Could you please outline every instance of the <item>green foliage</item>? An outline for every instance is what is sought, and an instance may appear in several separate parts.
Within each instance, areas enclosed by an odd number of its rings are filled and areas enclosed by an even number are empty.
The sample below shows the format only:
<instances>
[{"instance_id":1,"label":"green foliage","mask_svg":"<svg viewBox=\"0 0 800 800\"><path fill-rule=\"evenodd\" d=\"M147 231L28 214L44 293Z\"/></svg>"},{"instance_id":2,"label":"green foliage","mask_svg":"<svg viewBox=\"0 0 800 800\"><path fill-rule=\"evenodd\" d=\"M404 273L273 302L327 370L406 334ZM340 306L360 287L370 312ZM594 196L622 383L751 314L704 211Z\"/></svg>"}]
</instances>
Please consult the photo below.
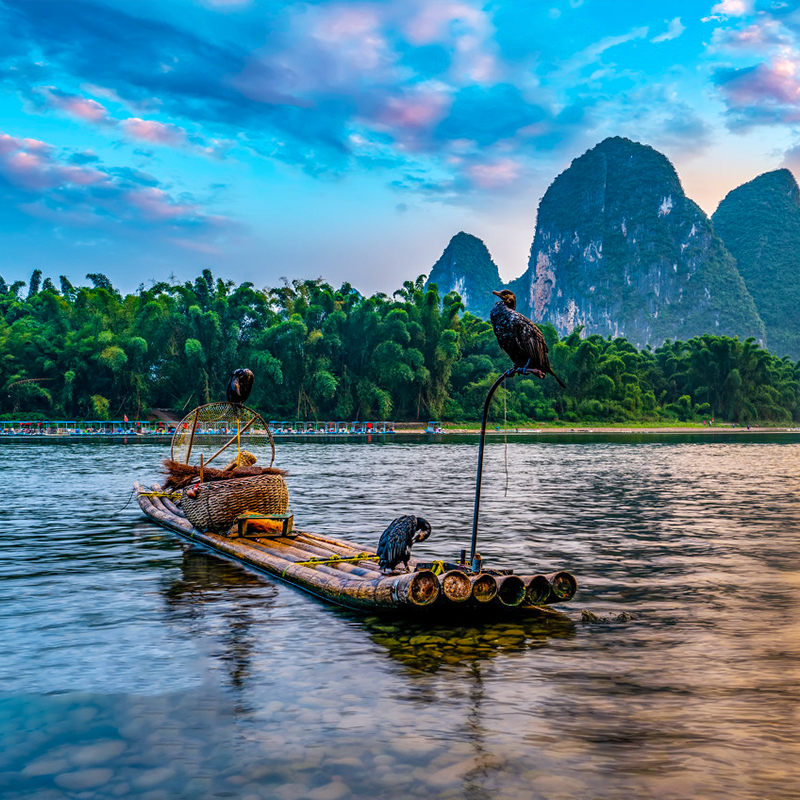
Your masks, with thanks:
<instances>
[{"instance_id":1,"label":"green foliage","mask_svg":"<svg viewBox=\"0 0 800 800\"><path fill-rule=\"evenodd\" d=\"M231 371L240 365L252 368L257 378L249 403L270 419L313 418L324 419L479 420L490 384L509 366L488 323L468 313L455 292L443 296L422 278L406 282L393 298L380 294L366 298L347 283L336 289L321 281L295 281L264 291L219 280L207 270L193 282L153 285L123 298L102 275L91 275L92 287L74 287L64 278L61 293L39 275L41 291L21 295L22 284L0 282L0 412L15 418L113 418L142 416L151 406L183 409L222 398ZM552 380L515 377L499 389L489 415L491 420L580 423L717 419L784 423L800 419L800 367L787 358L779 360L754 341L708 335L640 351L623 338L583 337L580 329L560 340L552 325L543 324L553 367L569 386L565 392Z\"/></svg>"}]
</instances>

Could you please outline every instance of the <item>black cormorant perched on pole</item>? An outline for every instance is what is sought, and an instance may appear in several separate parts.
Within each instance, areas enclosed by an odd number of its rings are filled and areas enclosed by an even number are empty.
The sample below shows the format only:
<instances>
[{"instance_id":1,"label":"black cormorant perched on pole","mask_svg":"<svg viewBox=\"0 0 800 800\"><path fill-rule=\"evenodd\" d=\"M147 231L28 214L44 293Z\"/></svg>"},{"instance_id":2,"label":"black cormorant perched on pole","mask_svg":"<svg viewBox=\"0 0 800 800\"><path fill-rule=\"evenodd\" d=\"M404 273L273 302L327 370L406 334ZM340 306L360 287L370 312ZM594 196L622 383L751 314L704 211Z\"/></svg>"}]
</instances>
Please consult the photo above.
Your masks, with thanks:
<instances>
[{"instance_id":1,"label":"black cormorant perched on pole","mask_svg":"<svg viewBox=\"0 0 800 800\"><path fill-rule=\"evenodd\" d=\"M411 547L414 543L426 540L430 535L432 530L430 525L424 518L407 515L396 518L386 529L381 536L377 548L377 554L379 558L379 566L383 572L392 572L399 563L403 562L407 572L411 551Z\"/></svg>"},{"instance_id":2,"label":"black cormorant perched on pole","mask_svg":"<svg viewBox=\"0 0 800 800\"><path fill-rule=\"evenodd\" d=\"M241 405L247 400L253 387L254 379L254 375L251 370L239 368L232 373L226 392L227 401L234 404Z\"/></svg>"},{"instance_id":3,"label":"black cormorant perched on pole","mask_svg":"<svg viewBox=\"0 0 800 800\"><path fill-rule=\"evenodd\" d=\"M516 297L510 290L492 291L499 299L492 308L490 318L500 347L509 355L513 362L515 370L530 371L543 380L549 372L562 387L567 388L560 378L553 372L549 362L547 345L540 329L528 318L516 311Z\"/></svg>"}]
</instances>

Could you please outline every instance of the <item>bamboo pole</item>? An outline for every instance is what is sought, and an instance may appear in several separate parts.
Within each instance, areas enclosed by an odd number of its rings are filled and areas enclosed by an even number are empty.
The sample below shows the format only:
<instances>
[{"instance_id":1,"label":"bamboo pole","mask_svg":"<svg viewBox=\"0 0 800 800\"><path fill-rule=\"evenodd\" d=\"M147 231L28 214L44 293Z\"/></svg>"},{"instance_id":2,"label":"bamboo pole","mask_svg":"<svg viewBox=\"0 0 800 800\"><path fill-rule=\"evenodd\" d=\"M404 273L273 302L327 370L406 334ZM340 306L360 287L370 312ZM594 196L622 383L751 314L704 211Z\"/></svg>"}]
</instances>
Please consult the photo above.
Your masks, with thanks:
<instances>
[{"instance_id":1,"label":"bamboo pole","mask_svg":"<svg viewBox=\"0 0 800 800\"><path fill-rule=\"evenodd\" d=\"M491 601L497 594L498 589L496 580L493 576L487 573L482 573L479 575L470 577L472 587L471 598L480 603L485 603Z\"/></svg>"},{"instance_id":2,"label":"bamboo pole","mask_svg":"<svg viewBox=\"0 0 800 800\"><path fill-rule=\"evenodd\" d=\"M534 605L545 604L551 591L550 583L544 575L539 574L537 575L520 576L526 587L526 591L527 601Z\"/></svg>"},{"instance_id":3,"label":"bamboo pole","mask_svg":"<svg viewBox=\"0 0 800 800\"><path fill-rule=\"evenodd\" d=\"M573 575L565 571L560 571L546 576L551 587L552 593L557 599L550 602L565 602L573 598L577 590L577 582Z\"/></svg>"},{"instance_id":4,"label":"bamboo pole","mask_svg":"<svg viewBox=\"0 0 800 800\"><path fill-rule=\"evenodd\" d=\"M497 601L504 606L514 607L519 605L526 599L526 586L520 577L515 575L496 576L496 581L498 589L497 594Z\"/></svg>"},{"instance_id":5,"label":"bamboo pole","mask_svg":"<svg viewBox=\"0 0 800 800\"><path fill-rule=\"evenodd\" d=\"M444 597L449 601L456 603L461 603L469 600L472 594L472 582L467 574L458 570L451 570L440 576L440 581L442 588Z\"/></svg>"},{"instance_id":6,"label":"bamboo pole","mask_svg":"<svg viewBox=\"0 0 800 800\"><path fill-rule=\"evenodd\" d=\"M367 551L371 556L376 554L372 548L366 547L360 547L350 544L345 544L309 533L304 531L298 531L298 536L293 541L311 546L319 546L329 550L335 554L350 557L351 557ZM377 562L365 562L365 568L380 573L380 568Z\"/></svg>"},{"instance_id":7,"label":"bamboo pole","mask_svg":"<svg viewBox=\"0 0 800 800\"><path fill-rule=\"evenodd\" d=\"M288 560L303 561L310 560L314 558L330 558L342 555L318 548L301 549L285 543L285 539L272 539L268 540L256 540L255 545L260 549L278 556L288 558ZM376 573L357 564L337 562L329 565L314 565L314 568L335 569L361 577L376 578Z\"/></svg>"},{"instance_id":8,"label":"bamboo pole","mask_svg":"<svg viewBox=\"0 0 800 800\"><path fill-rule=\"evenodd\" d=\"M212 461L233 443L241 433L245 433L255 421L256 417L254 416L239 432L237 429L237 436L234 436L230 439L214 454L205 462L207 466Z\"/></svg>"},{"instance_id":9,"label":"bamboo pole","mask_svg":"<svg viewBox=\"0 0 800 800\"><path fill-rule=\"evenodd\" d=\"M189 459L192 449L198 421L200 408L198 407L195 412L189 444L187 449L187 453L185 459L185 463L188 464L189 463Z\"/></svg>"},{"instance_id":10,"label":"bamboo pole","mask_svg":"<svg viewBox=\"0 0 800 800\"><path fill-rule=\"evenodd\" d=\"M472 562L476 554L482 478L483 458L488 414L492 398L496 390L501 383L516 372L516 367L498 377L489 390L484 407L480 435L474 506L473 523L470 554L470 563Z\"/></svg>"}]
</instances>

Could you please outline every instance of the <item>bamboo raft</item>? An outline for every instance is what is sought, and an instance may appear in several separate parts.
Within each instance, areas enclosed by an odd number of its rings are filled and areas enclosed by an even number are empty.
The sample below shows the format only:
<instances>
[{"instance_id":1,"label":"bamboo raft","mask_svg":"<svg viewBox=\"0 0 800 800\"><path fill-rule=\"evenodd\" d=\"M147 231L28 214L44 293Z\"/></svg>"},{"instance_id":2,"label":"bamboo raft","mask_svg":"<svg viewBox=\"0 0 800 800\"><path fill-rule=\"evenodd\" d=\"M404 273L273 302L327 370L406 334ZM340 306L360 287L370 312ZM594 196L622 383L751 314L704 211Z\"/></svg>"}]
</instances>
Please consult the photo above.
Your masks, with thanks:
<instances>
[{"instance_id":1,"label":"bamboo raft","mask_svg":"<svg viewBox=\"0 0 800 800\"><path fill-rule=\"evenodd\" d=\"M554 613L546 605L569 601L576 592L576 580L566 571L551 575L517 575L485 570L477 574L463 568L434 561L435 571L411 560L411 572L385 576L379 569L375 552L354 543L297 530L287 535L260 534L256 531L239 534L233 529L226 535L202 532L193 526L179 506L156 484L149 490L135 483L134 488L141 509L149 518L163 527L226 556L256 568L322 599L350 609L373 612L392 609L418 613L451 612L460 617L472 618L478 614L501 618L508 615L546 615Z\"/></svg>"}]
</instances>

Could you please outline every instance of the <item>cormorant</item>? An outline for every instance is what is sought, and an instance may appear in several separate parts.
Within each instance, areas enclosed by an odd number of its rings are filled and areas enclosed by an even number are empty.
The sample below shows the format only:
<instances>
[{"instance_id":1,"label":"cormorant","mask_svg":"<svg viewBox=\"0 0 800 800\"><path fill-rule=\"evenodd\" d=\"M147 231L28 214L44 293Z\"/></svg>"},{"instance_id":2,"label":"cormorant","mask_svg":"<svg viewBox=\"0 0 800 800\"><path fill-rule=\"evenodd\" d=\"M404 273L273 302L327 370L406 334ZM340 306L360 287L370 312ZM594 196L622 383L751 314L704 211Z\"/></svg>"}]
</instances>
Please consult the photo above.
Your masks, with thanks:
<instances>
[{"instance_id":1,"label":"cormorant","mask_svg":"<svg viewBox=\"0 0 800 800\"><path fill-rule=\"evenodd\" d=\"M226 396L228 402L240 405L246 401L253 387L254 375L251 370L239 368L232 373L227 389Z\"/></svg>"},{"instance_id":2,"label":"cormorant","mask_svg":"<svg viewBox=\"0 0 800 800\"><path fill-rule=\"evenodd\" d=\"M396 518L381 535L377 549L381 571L386 572L392 572L399 563L403 562L407 572L411 551L411 547L414 543L426 540L431 535L431 525L423 518L410 515L406 515Z\"/></svg>"},{"instance_id":3,"label":"cormorant","mask_svg":"<svg viewBox=\"0 0 800 800\"><path fill-rule=\"evenodd\" d=\"M530 371L543 380L549 372L562 387L567 388L562 380L553 372L549 362L547 345L540 329L528 318L516 311L516 297L510 290L492 291L499 299L492 308L490 318L500 347L506 352L513 361L514 369L523 372Z\"/></svg>"}]
</instances>

